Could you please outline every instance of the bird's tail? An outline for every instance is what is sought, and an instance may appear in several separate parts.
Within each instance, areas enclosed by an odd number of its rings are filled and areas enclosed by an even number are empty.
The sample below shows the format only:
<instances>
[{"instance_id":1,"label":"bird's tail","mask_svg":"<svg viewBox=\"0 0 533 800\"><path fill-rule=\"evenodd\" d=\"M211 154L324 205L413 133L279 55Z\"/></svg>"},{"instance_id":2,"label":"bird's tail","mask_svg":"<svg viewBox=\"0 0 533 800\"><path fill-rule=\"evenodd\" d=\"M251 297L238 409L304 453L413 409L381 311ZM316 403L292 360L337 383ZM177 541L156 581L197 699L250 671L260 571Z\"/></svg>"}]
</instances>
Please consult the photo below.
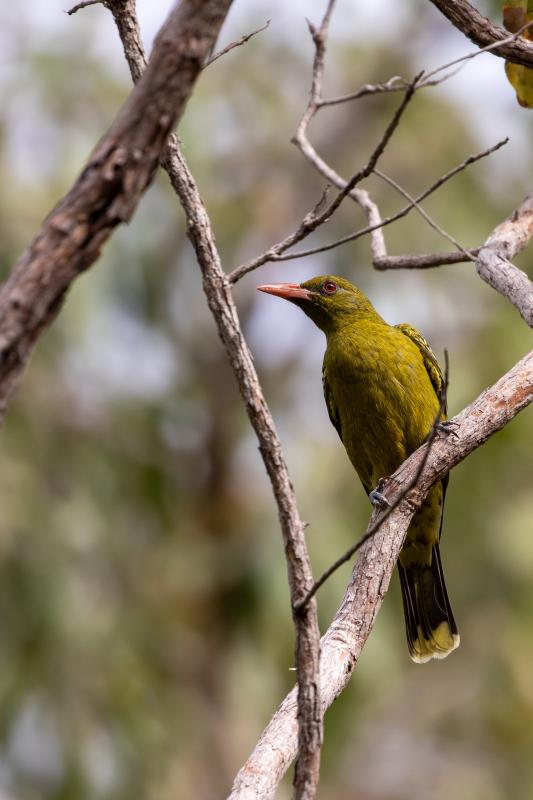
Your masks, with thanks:
<instances>
[{"instance_id":1,"label":"bird's tail","mask_svg":"<svg viewBox=\"0 0 533 800\"><path fill-rule=\"evenodd\" d=\"M410 565L404 568L398 561L398 567L402 593L408 647L411 658L418 663L423 663L433 658L442 659L459 646L460 639L449 601L443 575L438 543L432 547L431 565Z\"/></svg>"}]
</instances>

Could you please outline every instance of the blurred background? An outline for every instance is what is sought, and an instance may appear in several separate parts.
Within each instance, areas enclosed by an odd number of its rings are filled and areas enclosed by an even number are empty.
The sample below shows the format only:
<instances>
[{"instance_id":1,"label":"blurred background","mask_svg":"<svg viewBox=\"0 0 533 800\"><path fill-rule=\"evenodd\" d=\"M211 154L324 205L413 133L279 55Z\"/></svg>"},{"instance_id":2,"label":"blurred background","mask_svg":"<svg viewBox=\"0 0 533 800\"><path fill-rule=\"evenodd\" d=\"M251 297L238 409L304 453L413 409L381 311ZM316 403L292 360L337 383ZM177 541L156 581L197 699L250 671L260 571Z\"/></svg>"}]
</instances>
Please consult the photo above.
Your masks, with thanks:
<instances>
[{"instance_id":1,"label":"blurred background","mask_svg":"<svg viewBox=\"0 0 533 800\"><path fill-rule=\"evenodd\" d=\"M6 416L0 452L0 800L167 800L223 798L273 710L293 683L293 636L281 539L268 480L205 301L181 211L164 175L157 176L130 225L116 232L96 265L76 282L54 327L42 339ZM533 417L529 409L453 471L448 493L442 556L463 644L449 659L420 667L408 659L396 577L350 685L326 716L321 791L322 800L493 800L533 798ZM368 241L362 240L325 254L263 268L238 283L235 299L281 436L305 520L315 573L319 574L365 530L370 507L326 414L321 387L322 334L294 307L255 292L256 284L335 272L357 282L389 322L409 321L423 331L440 360L448 347L451 362L450 411L454 415L531 348L531 333L510 304L479 280L470 264L416 272L376 273L369 265ZM202 77L179 130L185 151L211 214L225 267L230 270L292 231L322 193L323 181L289 142L308 96L313 51L304 16L319 22L324 1L236 0L219 44L223 45L271 19L268 30L217 62ZM64 0L24 0L0 9L0 271L3 280L53 205L66 191L129 92L130 82L110 13L98 5L69 18ZM417 94L382 161L382 168L414 195L470 154L509 135L508 146L447 184L424 205L466 247L477 247L532 187L532 113L518 107L500 59L483 54L445 85ZM428 2L355 4L340 0L331 31L325 90L328 96L443 63L474 49ZM314 143L337 170L348 176L363 163L400 99L386 95L323 111L310 130ZM427 252L451 247L414 214L385 231L390 253ZM324 631L342 596L350 572L346 566L319 592L320 620ZM365 221L356 206L349 204L311 240L316 244L350 232ZM149 46L170 5L163 0L138 0L145 41ZM384 216L404 205L386 185L369 182ZM475 5L499 23L499 3ZM531 248L518 262L531 275ZM278 796L290 796L290 775Z\"/></svg>"}]
</instances>

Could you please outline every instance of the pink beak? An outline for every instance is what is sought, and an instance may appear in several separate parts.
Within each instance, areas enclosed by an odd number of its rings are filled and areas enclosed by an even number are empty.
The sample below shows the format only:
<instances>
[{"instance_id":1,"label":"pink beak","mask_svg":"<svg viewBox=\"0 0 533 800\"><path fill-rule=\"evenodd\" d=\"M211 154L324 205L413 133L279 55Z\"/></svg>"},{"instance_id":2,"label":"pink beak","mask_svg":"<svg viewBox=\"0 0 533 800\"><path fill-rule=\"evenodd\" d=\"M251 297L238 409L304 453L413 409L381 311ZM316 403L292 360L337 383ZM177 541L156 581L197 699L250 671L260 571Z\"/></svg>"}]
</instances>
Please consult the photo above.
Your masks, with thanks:
<instances>
[{"instance_id":1,"label":"pink beak","mask_svg":"<svg viewBox=\"0 0 533 800\"><path fill-rule=\"evenodd\" d=\"M281 283L277 284L270 284L258 286L257 290L274 295L290 301L297 300L307 300L311 297L311 292L297 284L291 283Z\"/></svg>"}]
</instances>

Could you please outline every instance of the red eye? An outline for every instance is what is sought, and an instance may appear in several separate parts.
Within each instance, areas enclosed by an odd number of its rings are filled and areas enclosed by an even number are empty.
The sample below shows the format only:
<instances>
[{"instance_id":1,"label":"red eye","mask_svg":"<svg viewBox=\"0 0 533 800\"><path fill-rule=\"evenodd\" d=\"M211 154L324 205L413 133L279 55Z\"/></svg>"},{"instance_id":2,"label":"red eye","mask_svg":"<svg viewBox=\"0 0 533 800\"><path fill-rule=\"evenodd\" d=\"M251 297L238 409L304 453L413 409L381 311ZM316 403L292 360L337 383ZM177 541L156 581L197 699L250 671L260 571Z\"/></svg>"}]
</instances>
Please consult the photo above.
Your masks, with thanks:
<instances>
[{"instance_id":1,"label":"red eye","mask_svg":"<svg viewBox=\"0 0 533 800\"><path fill-rule=\"evenodd\" d=\"M331 281L325 281L322 287L324 291L328 294L334 294L337 290L337 286L335 282Z\"/></svg>"}]
</instances>

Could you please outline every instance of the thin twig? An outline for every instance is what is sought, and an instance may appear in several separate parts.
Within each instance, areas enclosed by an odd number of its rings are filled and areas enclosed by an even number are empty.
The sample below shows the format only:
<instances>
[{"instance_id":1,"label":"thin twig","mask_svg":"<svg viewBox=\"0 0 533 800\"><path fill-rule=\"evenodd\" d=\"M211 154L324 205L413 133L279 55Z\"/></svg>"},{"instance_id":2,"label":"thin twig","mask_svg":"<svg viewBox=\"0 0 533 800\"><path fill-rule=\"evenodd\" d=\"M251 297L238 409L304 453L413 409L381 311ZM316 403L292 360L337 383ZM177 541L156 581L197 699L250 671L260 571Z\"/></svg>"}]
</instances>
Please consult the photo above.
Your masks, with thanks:
<instances>
[{"instance_id":1,"label":"thin twig","mask_svg":"<svg viewBox=\"0 0 533 800\"><path fill-rule=\"evenodd\" d=\"M413 208L457 174L472 164L496 151L507 143L510 139L506 138L495 145L469 157L448 172L443 175L421 194L399 211L375 224L367 226L332 242L313 248L288 254L274 255L261 263L268 261L283 261L301 258L330 250L357 239L374 231L377 227L382 228L406 216ZM230 276L230 281L236 275L235 281L255 268L255 260L236 269ZM372 262L377 269L387 269L386 262L387 257L380 256ZM416 268L416 255L413 266ZM451 263L445 260L441 263ZM471 260L469 255L467 261ZM404 267L409 265L404 263ZM465 251L470 254L471 251Z\"/></svg>"},{"instance_id":2,"label":"thin twig","mask_svg":"<svg viewBox=\"0 0 533 800\"><path fill-rule=\"evenodd\" d=\"M374 259L373 266L380 271L385 271L391 269L426 269L465 262L474 260L479 252L480 248L475 248L467 251L467 255L462 251L422 254L410 254L386 256L380 259Z\"/></svg>"},{"instance_id":3,"label":"thin twig","mask_svg":"<svg viewBox=\"0 0 533 800\"><path fill-rule=\"evenodd\" d=\"M295 232L276 244L252 261L233 270L228 277L230 283L235 283L247 273L270 261L285 260L282 253L290 247L301 241L320 226L329 220L344 200L354 189L358 183L371 174L400 121L404 112L416 91L416 82L420 76L416 76L409 86L401 102L387 126L381 138L371 154L366 164L346 182L333 201L323 211L317 212L322 205L322 199L304 219ZM382 227L379 223L376 228Z\"/></svg>"},{"instance_id":4,"label":"thin twig","mask_svg":"<svg viewBox=\"0 0 533 800\"><path fill-rule=\"evenodd\" d=\"M229 283L235 283L247 273L256 269L266 263L277 260L277 256L282 253L287 249L300 241L310 232L314 230L313 226L325 204L328 194L328 186L326 188L315 205L305 216L297 229L283 240L271 246L269 250L254 259L250 262L235 269L228 276Z\"/></svg>"},{"instance_id":5,"label":"thin twig","mask_svg":"<svg viewBox=\"0 0 533 800\"><path fill-rule=\"evenodd\" d=\"M399 184L380 170L375 169L374 173L401 194L411 204L433 229L455 246L464 256L466 260L475 260L470 254L468 250L463 247L453 236L446 231L437 223L430 216L414 198Z\"/></svg>"},{"instance_id":6,"label":"thin twig","mask_svg":"<svg viewBox=\"0 0 533 800\"><path fill-rule=\"evenodd\" d=\"M65 12L69 15L72 15L76 13L80 10L93 5L106 5L106 0L84 0Z\"/></svg>"},{"instance_id":7,"label":"thin twig","mask_svg":"<svg viewBox=\"0 0 533 800\"><path fill-rule=\"evenodd\" d=\"M308 103L301 118L292 141L299 148L302 153L330 183L341 190L347 184L318 154L307 137L307 130L311 121L318 111L322 100L322 83L324 70L326 39L326 32L320 33L310 27L315 47L315 54L313 62L311 91ZM381 218L379 210L367 191L355 188L347 195L362 208L370 225L376 226L370 236L371 247L374 257L386 256L386 248L383 233L379 225ZM327 7L330 14L333 6Z\"/></svg>"},{"instance_id":8,"label":"thin twig","mask_svg":"<svg viewBox=\"0 0 533 800\"><path fill-rule=\"evenodd\" d=\"M457 75L468 61L484 53L490 52L501 45L510 43L514 41L533 25L532 20L502 41L494 42L438 67L430 72L425 72L423 78L420 82L418 88L425 88L437 86ZM387 81L375 84L365 84L356 91L328 99L321 99L317 104L319 108L342 104L360 99L362 97L405 90L408 84L406 80L400 76L394 76ZM441 72L457 65L459 67L437 80L433 80L434 76Z\"/></svg>"},{"instance_id":9,"label":"thin twig","mask_svg":"<svg viewBox=\"0 0 533 800\"><path fill-rule=\"evenodd\" d=\"M320 99L317 103L317 107L320 108L342 104L362 98L362 97L385 93L404 91L408 88L409 82L400 76L393 76L388 81L375 84L364 84L360 89L348 94L343 95L332 98Z\"/></svg>"},{"instance_id":10,"label":"thin twig","mask_svg":"<svg viewBox=\"0 0 533 800\"><path fill-rule=\"evenodd\" d=\"M434 419L430 432L426 440L426 449L418 467L411 479L406 484L398 496L381 513L377 520L369 527L364 535L329 567L315 582L313 586L301 602L301 607L305 606L327 580L345 563L350 560L361 547L378 532L383 524L401 503L410 491L417 486L427 463L434 442L447 407L447 394L449 383L449 358L447 348L444 352L445 364L445 371L439 399L439 408Z\"/></svg>"},{"instance_id":11,"label":"thin twig","mask_svg":"<svg viewBox=\"0 0 533 800\"><path fill-rule=\"evenodd\" d=\"M323 55L320 51L320 40L315 40L316 51L313 72L313 88L308 106L301 120L293 140L303 153L324 176L338 187L345 183L318 154L307 137L307 128L312 118L321 107L357 99L367 94L400 89L402 78L395 77L386 83L362 87L360 91L329 100L324 100L321 96L321 83L323 68ZM377 269L398 268L398 260L389 261L383 235L379 209L368 193L357 190L351 193L352 199L359 203L367 215L368 224L364 233L370 233L370 243L374 265ZM444 69L479 55L480 50L441 67L426 75L420 77L417 88L423 88L440 84L456 73L451 73L438 80L432 80L433 76ZM278 255L275 260L287 260L291 257L300 257L310 255L316 252L324 252L320 249L308 250L289 256ZM330 249L358 237L361 233L357 231L354 236L340 239L325 249ZM508 44L521 32L517 32L506 38ZM494 43L490 43L484 48L485 52L494 48ZM406 264L407 256L402 256L402 263ZM416 261L409 265L414 269L417 265ZM436 263L432 258L432 266ZM396 85L400 80L400 86Z\"/></svg>"},{"instance_id":12,"label":"thin twig","mask_svg":"<svg viewBox=\"0 0 533 800\"><path fill-rule=\"evenodd\" d=\"M229 44L208 59L204 65L204 70L214 62L232 50L245 44L253 37L267 29L272 21L268 19L263 26L247 34L243 35L240 39ZM92 0L95 2L101 2L101 0Z\"/></svg>"}]
</instances>

